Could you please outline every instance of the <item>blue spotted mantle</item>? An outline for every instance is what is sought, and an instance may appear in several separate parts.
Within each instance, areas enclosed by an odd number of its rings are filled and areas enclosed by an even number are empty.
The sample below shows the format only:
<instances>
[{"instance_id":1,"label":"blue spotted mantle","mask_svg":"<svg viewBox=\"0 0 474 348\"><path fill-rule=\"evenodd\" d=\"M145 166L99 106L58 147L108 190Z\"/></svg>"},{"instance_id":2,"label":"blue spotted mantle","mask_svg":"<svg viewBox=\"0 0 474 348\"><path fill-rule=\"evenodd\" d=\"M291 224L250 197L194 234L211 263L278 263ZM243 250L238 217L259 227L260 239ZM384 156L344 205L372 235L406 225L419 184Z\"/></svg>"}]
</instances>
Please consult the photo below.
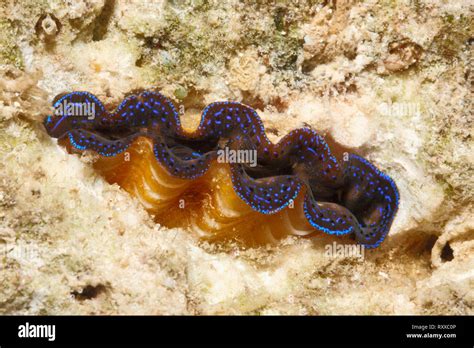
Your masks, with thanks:
<instances>
[{"instance_id":1,"label":"blue spotted mantle","mask_svg":"<svg viewBox=\"0 0 474 348\"><path fill-rule=\"evenodd\" d=\"M225 140L225 146L237 150L255 150L257 154L257 167L251 167L241 163L230 163L232 185L240 198L255 210L264 214L272 214L286 207L305 187L304 210L306 218L315 229L331 235L352 234L357 241L367 247L378 247L389 231L398 207L399 193L393 180L365 159L350 153L344 160L338 161L323 138L309 128L295 129L275 144L267 138L261 119L251 107L235 102L220 102L212 103L204 109L199 126L192 134L183 130L177 110L171 101L158 92L145 91L126 97L113 113L108 113L98 98L87 92L75 92L59 96L53 104L57 111L63 102L76 105L85 103L94 106L95 114L93 118L85 114L71 116L59 113L45 117L44 125L49 135L56 138L68 137L73 146L81 150L91 149L103 156L114 156L124 151L139 135L148 137L153 140L155 157L172 176L192 180L204 175Z\"/></svg>"}]
</instances>

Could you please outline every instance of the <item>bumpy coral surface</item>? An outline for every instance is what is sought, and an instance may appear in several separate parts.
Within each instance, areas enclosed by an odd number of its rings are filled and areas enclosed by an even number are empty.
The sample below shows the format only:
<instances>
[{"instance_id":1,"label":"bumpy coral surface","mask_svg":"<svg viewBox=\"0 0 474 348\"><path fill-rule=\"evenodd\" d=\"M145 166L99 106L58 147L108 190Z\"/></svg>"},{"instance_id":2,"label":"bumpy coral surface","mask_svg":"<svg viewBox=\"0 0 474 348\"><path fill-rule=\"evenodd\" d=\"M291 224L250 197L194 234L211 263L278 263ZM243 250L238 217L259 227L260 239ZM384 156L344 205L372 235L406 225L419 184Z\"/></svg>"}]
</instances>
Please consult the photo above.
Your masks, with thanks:
<instances>
[{"instance_id":1,"label":"bumpy coral surface","mask_svg":"<svg viewBox=\"0 0 474 348\"><path fill-rule=\"evenodd\" d=\"M467 1L304 1L284 2L180 0L154 1L78 0L28 1L0 3L0 225L1 269L0 313L19 314L391 314L474 314L474 245L473 118L470 91L473 26L471 4ZM336 237L325 235L301 238L289 236L274 243L248 247L232 242L204 242L172 220L165 226L156 223L156 217L124 189L105 180L97 154L88 152L72 155L46 134L41 124L57 94L88 89L108 105L116 105L128 91L156 87L176 103L183 125L196 129L202 108L217 100L237 100L257 110L273 144L295 128L308 127L325 136L331 148L361 154L394 179L400 191L400 207L388 238L377 250L349 249ZM231 190L224 167L214 168L216 193ZM169 217L190 218L180 211L169 210ZM249 220L248 231L263 232ZM214 205L217 196L202 199ZM198 227L210 231L213 225L205 224ZM146 140L136 150L147 148Z\"/></svg>"}]
</instances>

